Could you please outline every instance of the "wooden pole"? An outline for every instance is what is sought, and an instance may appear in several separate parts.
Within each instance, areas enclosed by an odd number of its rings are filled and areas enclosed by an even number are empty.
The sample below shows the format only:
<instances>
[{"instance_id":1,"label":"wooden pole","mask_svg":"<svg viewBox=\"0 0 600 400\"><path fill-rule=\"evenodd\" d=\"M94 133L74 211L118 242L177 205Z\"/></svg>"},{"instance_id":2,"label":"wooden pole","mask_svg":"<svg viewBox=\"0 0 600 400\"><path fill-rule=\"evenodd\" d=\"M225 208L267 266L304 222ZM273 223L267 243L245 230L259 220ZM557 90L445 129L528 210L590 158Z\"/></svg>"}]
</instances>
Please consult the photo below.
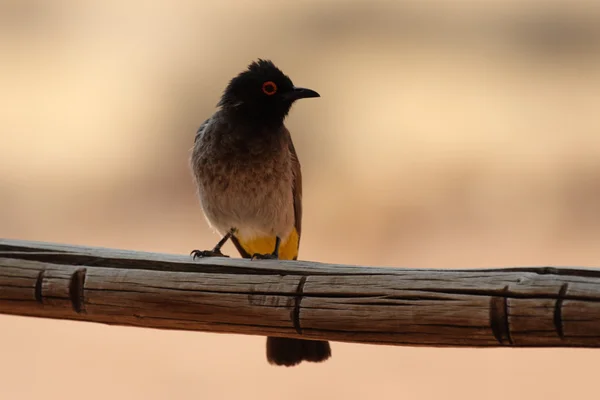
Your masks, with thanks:
<instances>
[{"instance_id":1,"label":"wooden pole","mask_svg":"<svg viewBox=\"0 0 600 400\"><path fill-rule=\"evenodd\" d=\"M337 341L394 345L495 347L499 346L554 347L600 347L600 270L588 268L520 268L477 270L426 270L336 265L302 261L253 261L237 259L215 258L192 261L190 256L183 256L0 239L0 313L27 316L77 320L140 327L319 339Z\"/></svg>"}]
</instances>

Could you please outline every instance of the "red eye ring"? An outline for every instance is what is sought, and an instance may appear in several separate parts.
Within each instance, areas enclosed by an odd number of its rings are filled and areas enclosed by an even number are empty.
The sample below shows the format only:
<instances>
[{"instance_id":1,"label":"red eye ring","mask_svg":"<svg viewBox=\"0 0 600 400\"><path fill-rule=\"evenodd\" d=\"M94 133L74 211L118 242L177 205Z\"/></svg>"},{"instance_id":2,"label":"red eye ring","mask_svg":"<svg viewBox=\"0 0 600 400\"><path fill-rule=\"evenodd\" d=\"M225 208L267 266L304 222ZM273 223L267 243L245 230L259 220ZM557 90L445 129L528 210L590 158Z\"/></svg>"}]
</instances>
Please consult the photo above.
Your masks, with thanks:
<instances>
[{"instance_id":1,"label":"red eye ring","mask_svg":"<svg viewBox=\"0 0 600 400\"><path fill-rule=\"evenodd\" d=\"M274 82L270 81L267 81L263 83L262 88L263 93L270 96L270 95L274 95L277 91L277 86Z\"/></svg>"}]
</instances>

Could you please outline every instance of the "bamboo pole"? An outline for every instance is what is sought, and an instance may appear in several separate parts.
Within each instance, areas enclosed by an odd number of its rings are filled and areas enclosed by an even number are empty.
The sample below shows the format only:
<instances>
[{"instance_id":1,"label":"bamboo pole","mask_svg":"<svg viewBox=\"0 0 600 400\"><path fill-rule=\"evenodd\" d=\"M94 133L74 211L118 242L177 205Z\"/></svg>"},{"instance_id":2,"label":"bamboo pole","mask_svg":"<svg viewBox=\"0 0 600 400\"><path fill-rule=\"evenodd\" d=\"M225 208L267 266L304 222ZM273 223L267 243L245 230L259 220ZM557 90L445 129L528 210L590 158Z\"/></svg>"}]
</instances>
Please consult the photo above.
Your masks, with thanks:
<instances>
[{"instance_id":1,"label":"bamboo pole","mask_svg":"<svg viewBox=\"0 0 600 400\"><path fill-rule=\"evenodd\" d=\"M25 316L77 320L138 327L317 339L361 343L420 346L515 347L600 347L600 270L589 268L518 268L463 270L382 268L326 264L303 261L250 260L211 258L194 261L188 256L173 255L0 239L0 313Z\"/></svg>"}]
</instances>

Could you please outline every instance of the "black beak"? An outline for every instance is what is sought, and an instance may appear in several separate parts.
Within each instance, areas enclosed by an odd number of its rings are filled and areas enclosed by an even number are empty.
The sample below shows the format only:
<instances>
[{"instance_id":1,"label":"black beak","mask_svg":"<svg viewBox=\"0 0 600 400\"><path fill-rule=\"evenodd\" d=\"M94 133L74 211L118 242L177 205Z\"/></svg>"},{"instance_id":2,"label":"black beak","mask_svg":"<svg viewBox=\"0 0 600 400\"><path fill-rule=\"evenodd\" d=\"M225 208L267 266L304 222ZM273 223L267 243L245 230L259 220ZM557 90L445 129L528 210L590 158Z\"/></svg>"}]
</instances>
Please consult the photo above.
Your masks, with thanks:
<instances>
[{"instance_id":1,"label":"black beak","mask_svg":"<svg viewBox=\"0 0 600 400\"><path fill-rule=\"evenodd\" d=\"M290 92L289 92L285 95L289 100L294 101L299 99L308 98L320 97L319 93L313 90L305 88L298 87L294 87L294 89Z\"/></svg>"}]
</instances>

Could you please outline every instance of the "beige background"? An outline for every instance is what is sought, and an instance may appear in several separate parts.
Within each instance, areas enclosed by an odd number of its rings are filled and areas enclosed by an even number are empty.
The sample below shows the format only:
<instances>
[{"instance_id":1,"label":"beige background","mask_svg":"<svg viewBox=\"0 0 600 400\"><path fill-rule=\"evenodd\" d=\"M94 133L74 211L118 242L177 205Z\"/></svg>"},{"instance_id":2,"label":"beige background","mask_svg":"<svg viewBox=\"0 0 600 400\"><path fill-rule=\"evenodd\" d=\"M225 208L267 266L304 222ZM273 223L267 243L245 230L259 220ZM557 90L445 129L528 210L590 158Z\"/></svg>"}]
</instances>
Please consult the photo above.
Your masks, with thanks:
<instances>
[{"instance_id":1,"label":"beige background","mask_svg":"<svg viewBox=\"0 0 600 400\"><path fill-rule=\"evenodd\" d=\"M597 2L501 1L266 1L148 1L0 0L0 237L179 253L212 246L218 238L205 226L186 161L196 128L212 112L226 81L257 57L271 58L298 84L318 90L323 97L297 103L288 120L304 168L305 216L300 258L318 261L387 266L460 268L539 265L600 266L600 116L600 63L597 57L600 8ZM333 358L325 364L288 369L269 367L264 358L264 338L138 329L1 316L0 321L0 399L397 399L597 399L596 379L599 353L591 350L472 350L387 347L333 343Z\"/></svg>"}]
</instances>

